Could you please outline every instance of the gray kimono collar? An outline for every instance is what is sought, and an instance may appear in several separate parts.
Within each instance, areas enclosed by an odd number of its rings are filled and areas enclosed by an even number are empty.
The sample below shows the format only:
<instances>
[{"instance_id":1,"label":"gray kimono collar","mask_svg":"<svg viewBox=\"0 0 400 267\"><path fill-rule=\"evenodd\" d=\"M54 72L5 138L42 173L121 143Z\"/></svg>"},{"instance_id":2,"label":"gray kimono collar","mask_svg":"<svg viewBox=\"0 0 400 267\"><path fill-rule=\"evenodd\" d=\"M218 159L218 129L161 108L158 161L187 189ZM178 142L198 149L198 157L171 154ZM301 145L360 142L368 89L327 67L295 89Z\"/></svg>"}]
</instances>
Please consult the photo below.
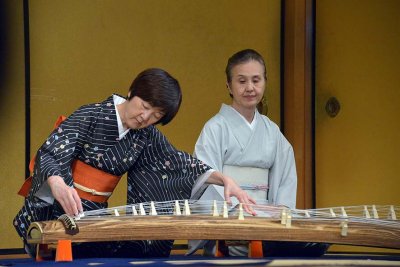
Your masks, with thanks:
<instances>
[{"instance_id":1,"label":"gray kimono collar","mask_svg":"<svg viewBox=\"0 0 400 267\"><path fill-rule=\"evenodd\" d=\"M254 132L246 123L247 123L240 113L230 106L225 104L222 104L219 114L228 122L228 125L235 137L238 142L243 149L246 147ZM260 115L256 109L255 114L256 124L260 123ZM253 128L256 129L257 125Z\"/></svg>"}]
</instances>

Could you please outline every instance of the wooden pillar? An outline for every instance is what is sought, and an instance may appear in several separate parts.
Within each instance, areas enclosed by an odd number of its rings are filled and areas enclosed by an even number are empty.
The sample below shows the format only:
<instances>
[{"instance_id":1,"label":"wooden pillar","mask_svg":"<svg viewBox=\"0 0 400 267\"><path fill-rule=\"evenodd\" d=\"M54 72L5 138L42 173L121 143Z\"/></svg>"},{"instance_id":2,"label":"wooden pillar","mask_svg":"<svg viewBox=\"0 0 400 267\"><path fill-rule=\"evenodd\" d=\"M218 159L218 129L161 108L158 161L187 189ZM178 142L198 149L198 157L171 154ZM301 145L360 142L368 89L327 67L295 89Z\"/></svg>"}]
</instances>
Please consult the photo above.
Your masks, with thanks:
<instances>
[{"instance_id":1,"label":"wooden pillar","mask_svg":"<svg viewBox=\"0 0 400 267\"><path fill-rule=\"evenodd\" d=\"M311 0L283 0L282 8L283 30L283 89L282 93L283 107L283 113L282 128L285 135L294 148L298 178L297 203L297 208L312 208L314 204L313 173L313 107L313 34L314 30L313 9L314 2Z\"/></svg>"}]
</instances>

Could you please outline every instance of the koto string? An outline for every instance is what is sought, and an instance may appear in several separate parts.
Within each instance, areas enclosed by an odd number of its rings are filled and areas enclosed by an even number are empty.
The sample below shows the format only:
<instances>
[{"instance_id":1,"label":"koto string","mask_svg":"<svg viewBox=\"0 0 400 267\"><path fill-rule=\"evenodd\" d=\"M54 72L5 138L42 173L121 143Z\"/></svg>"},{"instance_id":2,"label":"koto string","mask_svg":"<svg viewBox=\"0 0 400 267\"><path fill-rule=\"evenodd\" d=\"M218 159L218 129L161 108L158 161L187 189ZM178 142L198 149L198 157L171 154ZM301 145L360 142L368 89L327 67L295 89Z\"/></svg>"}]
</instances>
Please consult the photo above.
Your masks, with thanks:
<instances>
[{"instance_id":1,"label":"koto string","mask_svg":"<svg viewBox=\"0 0 400 267\"><path fill-rule=\"evenodd\" d=\"M252 209L256 211L257 216L275 219L280 219L283 210L290 213L293 219L300 220L330 220L335 219L350 222L355 222L390 226L400 228L400 222L395 215L400 214L400 206L386 205L371 205L338 207L314 209L303 210L297 209L288 209L283 207L266 204L248 204ZM145 215L149 215L154 208L158 216L167 215L171 216L176 214L176 206L177 204L182 215L184 214L185 204L189 207L192 215L213 215L213 206L216 206L218 214L222 214L224 205L224 201L217 201L183 200L176 201L150 202L120 206L88 211L75 218L77 220L102 220L111 217L117 216L121 217L126 216L134 216L134 208L139 216L142 209L145 211ZM240 210L236 207L227 205L229 216L236 216ZM252 216L245 213L244 216Z\"/></svg>"}]
</instances>

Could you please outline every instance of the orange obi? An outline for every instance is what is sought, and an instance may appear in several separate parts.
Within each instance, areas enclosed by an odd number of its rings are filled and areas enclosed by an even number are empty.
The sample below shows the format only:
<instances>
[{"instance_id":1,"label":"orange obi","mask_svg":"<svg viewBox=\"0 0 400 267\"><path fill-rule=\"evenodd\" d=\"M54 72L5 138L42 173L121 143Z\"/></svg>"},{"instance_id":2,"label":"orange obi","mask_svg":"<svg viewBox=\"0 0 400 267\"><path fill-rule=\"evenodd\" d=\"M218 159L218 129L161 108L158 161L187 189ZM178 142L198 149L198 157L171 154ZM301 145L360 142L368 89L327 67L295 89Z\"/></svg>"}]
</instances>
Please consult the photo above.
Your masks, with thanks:
<instances>
[{"instance_id":1,"label":"orange obi","mask_svg":"<svg viewBox=\"0 0 400 267\"><path fill-rule=\"evenodd\" d=\"M121 177L122 176L116 176L95 168L79 160L75 160L72 165L72 173L74 181L74 186L77 191L79 196L84 199L97 202L106 202L110 196L111 196Z\"/></svg>"},{"instance_id":2,"label":"orange obi","mask_svg":"<svg viewBox=\"0 0 400 267\"><path fill-rule=\"evenodd\" d=\"M79 160L75 160L72 165L72 174L74 182L74 186L80 198L100 203L107 202L108 199L112 194L121 177L122 176L116 176L95 168ZM28 196L30 190L32 185L32 175L28 178L27 178L18 193L18 194L25 197Z\"/></svg>"},{"instance_id":3,"label":"orange obi","mask_svg":"<svg viewBox=\"0 0 400 267\"><path fill-rule=\"evenodd\" d=\"M83 199L101 203L106 202L111 195L116 186L120 180L121 176L113 175L101 170L95 168L79 160L75 160L72 165L72 174L74 182L74 186L77 191L78 195ZM32 184L32 176L29 176L25 181L21 188L17 193L22 196L27 197L31 188ZM60 116L56 122L54 128L58 127L67 117ZM35 157L33 157L29 165L30 172L33 172L35 161Z\"/></svg>"}]
</instances>

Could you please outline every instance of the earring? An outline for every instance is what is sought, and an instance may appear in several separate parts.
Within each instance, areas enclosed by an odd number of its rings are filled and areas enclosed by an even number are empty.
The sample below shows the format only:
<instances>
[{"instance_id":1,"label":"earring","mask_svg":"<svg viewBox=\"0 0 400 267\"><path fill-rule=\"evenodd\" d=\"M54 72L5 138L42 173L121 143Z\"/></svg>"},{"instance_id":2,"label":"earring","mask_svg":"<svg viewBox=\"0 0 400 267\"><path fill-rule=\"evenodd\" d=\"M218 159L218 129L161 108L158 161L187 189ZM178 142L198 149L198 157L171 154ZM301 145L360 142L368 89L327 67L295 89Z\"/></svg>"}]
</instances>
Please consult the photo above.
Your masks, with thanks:
<instances>
[{"instance_id":1,"label":"earring","mask_svg":"<svg viewBox=\"0 0 400 267\"><path fill-rule=\"evenodd\" d=\"M262 99L261 100L257 105L257 110L258 110L260 114L267 115L268 113L268 109L267 100L265 96L263 95Z\"/></svg>"}]
</instances>

